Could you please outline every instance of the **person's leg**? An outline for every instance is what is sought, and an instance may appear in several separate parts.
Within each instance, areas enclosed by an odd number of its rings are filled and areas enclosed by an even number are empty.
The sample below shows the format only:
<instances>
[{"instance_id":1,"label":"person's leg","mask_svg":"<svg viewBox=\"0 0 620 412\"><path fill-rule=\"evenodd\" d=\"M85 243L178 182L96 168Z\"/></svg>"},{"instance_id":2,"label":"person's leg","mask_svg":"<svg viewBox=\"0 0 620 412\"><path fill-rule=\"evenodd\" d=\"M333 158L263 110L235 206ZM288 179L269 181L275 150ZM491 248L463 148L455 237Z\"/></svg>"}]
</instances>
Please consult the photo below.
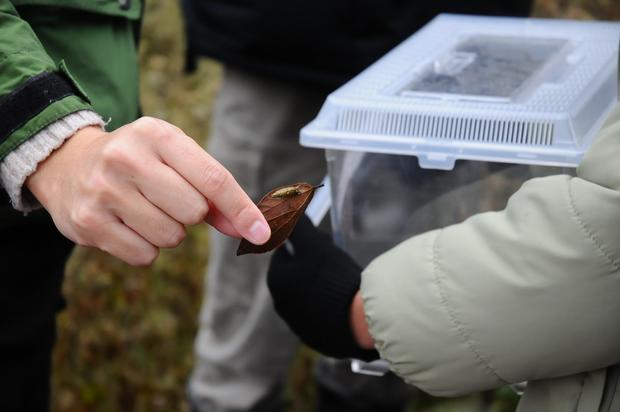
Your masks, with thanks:
<instances>
[{"instance_id":1,"label":"person's leg","mask_svg":"<svg viewBox=\"0 0 620 412\"><path fill-rule=\"evenodd\" d=\"M49 410L50 394L51 354L55 339L55 316L65 304L60 293L65 263L74 245L57 231L50 217L44 212L35 212L25 217L11 209L4 191L0 190L0 247L2 259L1 267L0 310L0 410L10 412L41 412Z\"/></svg>"},{"instance_id":2,"label":"person's leg","mask_svg":"<svg viewBox=\"0 0 620 412\"><path fill-rule=\"evenodd\" d=\"M239 241L211 232L206 296L201 315L195 350L196 362L189 384L189 397L194 409L201 412L256 411L278 410L280 399L280 389L299 342L275 312L265 282L265 277L270 254L234 256ZM261 77L228 67L215 107L213 131L209 144L209 152L232 172L244 189L256 200L276 186L303 181L318 184L325 173L324 151L303 148L298 144L300 128L313 118L323 102L325 95L310 88Z\"/></svg>"}]
</instances>

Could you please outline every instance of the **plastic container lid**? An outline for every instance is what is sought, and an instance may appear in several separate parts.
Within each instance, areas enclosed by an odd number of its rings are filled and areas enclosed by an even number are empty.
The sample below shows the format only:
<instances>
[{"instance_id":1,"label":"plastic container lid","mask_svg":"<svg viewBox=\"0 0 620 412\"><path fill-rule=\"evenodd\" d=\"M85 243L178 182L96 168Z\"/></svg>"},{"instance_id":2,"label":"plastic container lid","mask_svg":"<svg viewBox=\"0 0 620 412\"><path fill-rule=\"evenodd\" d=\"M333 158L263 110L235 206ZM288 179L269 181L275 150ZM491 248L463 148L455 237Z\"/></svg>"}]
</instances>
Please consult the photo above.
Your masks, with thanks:
<instances>
[{"instance_id":1,"label":"plastic container lid","mask_svg":"<svg viewBox=\"0 0 620 412\"><path fill-rule=\"evenodd\" d=\"M329 95L318 116L301 131L301 142L304 146L344 150L417 155L421 167L451 170L456 159L464 159L573 167L577 165L609 111L617 101L618 79L617 73L620 27L619 23L452 15L439 16L348 83Z\"/></svg>"}]
</instances>

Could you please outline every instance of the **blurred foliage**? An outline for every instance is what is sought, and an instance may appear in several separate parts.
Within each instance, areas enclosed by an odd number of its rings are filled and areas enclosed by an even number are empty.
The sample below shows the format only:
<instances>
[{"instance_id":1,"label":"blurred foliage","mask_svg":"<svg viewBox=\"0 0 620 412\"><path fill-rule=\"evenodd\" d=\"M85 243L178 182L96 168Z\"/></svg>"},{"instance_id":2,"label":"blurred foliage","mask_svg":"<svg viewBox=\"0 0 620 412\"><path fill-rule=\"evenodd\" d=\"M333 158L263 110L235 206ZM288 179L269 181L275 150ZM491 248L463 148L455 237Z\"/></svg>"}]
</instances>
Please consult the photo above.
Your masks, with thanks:
<instances>
[{"instance_id":1,"label":"blurred foliage","mask_svg":"<svg viewBox=\"0 0 620 412\"><path fill-rule=\"evenodd\" d=\"M535 5L533 14L538 17L555 17L575 19L620 20L620 2L617 0L535 0Z\"/></svg>"},{"instance_id":2,"label":"blurred foliage","mask_svg":"<svg viewBox=\"0 0 620 412\"><path fill-rule=\"evenodd\" d=\"M53 387L53 410L59 412L80 411L188 411L185 401L185 386L192 363L192 347L201 302L208 241L205 226L189 228L187 239L177 249L164 251L152 267L135 269L95 250L77 248L68 265L65 292L70 306L59 318L59 336L55 356ZM212 104L221 75L219 66L212 61L202 60L197 71L190 75L183 73L183 28L177 2L168 0L149 0L140 47L142 102L145 114L161 118L177 125L202 143L208 133ZM514 410L517 398L508 388L499 391L440 401L420 393L412 400L412 412L459 412L476 411L505 412ZM611 20L620 18L620 3L616 0L537 0L535 10L536 16ZM292 412L310 411L314 390L312 383L312 352L303 350L292 369L290 383L287 392Z\"/></svg>"}]
</instances>

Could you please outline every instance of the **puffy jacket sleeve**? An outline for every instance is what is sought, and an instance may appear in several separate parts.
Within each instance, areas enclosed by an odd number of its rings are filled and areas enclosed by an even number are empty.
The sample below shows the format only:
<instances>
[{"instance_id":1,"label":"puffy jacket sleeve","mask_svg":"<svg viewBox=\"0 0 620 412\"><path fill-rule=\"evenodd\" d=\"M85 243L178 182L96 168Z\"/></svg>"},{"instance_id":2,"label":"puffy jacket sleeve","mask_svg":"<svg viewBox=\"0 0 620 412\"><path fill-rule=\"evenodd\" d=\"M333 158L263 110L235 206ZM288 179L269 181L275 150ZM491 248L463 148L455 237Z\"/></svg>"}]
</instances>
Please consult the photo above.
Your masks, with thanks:
<instances>
[{"instance_id":1,"label":"puffy jacket sleeve","mask_svg":"<svg viewBox=\"0 0 620 412\"><path fill-rule=\"evenodd\" d=\"M414 237L375 259L363 272L362 293L370 330L381 356L389 362L394 371L412 384L432 394L450 396L496 387L509 383L567 375L596 369L620 362L620 244L620 105L614 112L573 177L562 175L530 180L513 195L503 211L476 215L462 223Z\"/></svg>"},{"instance_id":2,"label":"puffy jacket sleeve","mask_svg":"<svg viewBox=\"0 0 620 412\"><path fill-rule=\"evenodd\" d=\"M48 55L27 22L21 19L12 3L7 0L0 0L0 161L5 158L8 154L48 125L70 114L85 109L92 110L87 98L79 86L72 79L63 63L56 64Z\"/></svg>"}]
</instances>

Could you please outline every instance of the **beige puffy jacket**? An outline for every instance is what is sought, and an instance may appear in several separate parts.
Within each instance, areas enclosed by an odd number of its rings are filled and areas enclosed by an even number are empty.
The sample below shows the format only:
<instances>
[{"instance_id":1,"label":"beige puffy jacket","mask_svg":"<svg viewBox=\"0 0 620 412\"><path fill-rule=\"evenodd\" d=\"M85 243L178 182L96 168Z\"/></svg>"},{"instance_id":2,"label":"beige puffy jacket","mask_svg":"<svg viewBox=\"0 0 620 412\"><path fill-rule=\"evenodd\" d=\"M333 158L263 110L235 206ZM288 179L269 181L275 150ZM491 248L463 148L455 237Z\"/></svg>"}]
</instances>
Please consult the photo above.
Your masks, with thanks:
<instances>
[{"instance_id":1,"label":"beige puffy jacket","mask_svg":"<svg viewBox=\"0 0 620 412\"><path fill-rule=\"evenodd\" d=\"M363 272L362 293L370 330L381 356L391 364L392 369L410 383L434 395L449 396L498 387L511 383L530 381L518 411L620 411L620 362L620 104L614 111L577 171L577 177L561 175L530 180L512 196L504 211L479 214L462 223L411 238L374 260Z\"/></svg>"}]
</instances>

